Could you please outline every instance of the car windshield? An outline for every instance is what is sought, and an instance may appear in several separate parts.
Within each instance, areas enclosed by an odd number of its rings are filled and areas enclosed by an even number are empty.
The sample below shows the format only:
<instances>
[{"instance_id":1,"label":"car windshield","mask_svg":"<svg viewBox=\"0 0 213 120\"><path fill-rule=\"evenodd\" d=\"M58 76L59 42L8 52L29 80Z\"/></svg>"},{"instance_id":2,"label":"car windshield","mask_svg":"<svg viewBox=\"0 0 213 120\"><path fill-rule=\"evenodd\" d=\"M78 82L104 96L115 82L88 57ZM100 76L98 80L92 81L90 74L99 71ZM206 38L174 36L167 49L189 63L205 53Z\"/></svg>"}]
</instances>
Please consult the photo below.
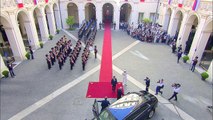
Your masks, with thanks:
<instances>
[{"instance_id":1,"label":"car windshield","mask_svg":"<svg viewBox=\"0 0 213 120\"><path fill-rule=\"evenodd\" d=\"M99 120L116 120L114 116L106 109L102 112L101 113L99 116Z\"/></svg>"},{"instance_id":2,"label":"car windshield","mask_svg":"<svg viewBox=\"0 0 213 120\"><path fill-rule=\"evenodd\" d=\"M142 102L146 101L146 99L142 97L135 93L131 93L133 94L126 95L115 102L111 105L110 104L110 108L111 108L120 109L118 108L124 109L122 108L127 108L138 105L139 104Z\"/></svg>"}]
</instances>

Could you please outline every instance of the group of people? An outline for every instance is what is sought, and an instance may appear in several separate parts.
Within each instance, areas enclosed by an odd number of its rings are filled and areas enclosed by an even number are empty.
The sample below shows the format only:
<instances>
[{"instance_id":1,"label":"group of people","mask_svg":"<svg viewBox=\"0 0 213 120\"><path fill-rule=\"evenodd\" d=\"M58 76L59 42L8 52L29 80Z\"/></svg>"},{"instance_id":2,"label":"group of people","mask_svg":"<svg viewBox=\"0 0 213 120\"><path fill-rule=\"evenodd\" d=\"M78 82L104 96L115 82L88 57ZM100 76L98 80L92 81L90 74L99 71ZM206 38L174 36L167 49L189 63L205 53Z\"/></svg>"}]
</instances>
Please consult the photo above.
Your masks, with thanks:
<instances>
[{"instance_id":1,"label":"group of people","mask_svg":"<svg viewBox=\"0 0 213 120\"><path fill-rule=\"evenodd\" d=\"M176 98L173 100L177 101L177 95L180 89L181 85L178 83L174 83L173 85L172 83L173 91L173 95L167 100L170 100L174 98ZM160 80L158 80L157 83L155 94L156 95L158 95L158 93L161 93L162 96L163 92L164 91L160 90L164 88L164 80L162 79ZM149 89L150 83L150 80L147 76L144 80L146 85L146 90L148 93Z\"/></svg>"},{"instance_id":2,"label":"group of people","mask_svg":"<svg viewBox=\"0 0 213 120\"><path fill-rule=\"evenodd\" d=\"M172 39L173 41L174 37L170 37L161 27L159 24L153 23L145 23L143 22L139 24L137 28L135 28L133 27L133 23L130 25L126 25L128 26L126 30L128 35L130 35L132 37L141 41L150 42L159 42L166 43L168 44ZM124 28L126 28L125 26Z\"/></svg>"},{"instance_id":3,"label":"group of people","mask_svg":"<svg viewBox=\"0 0 213 120\"><path fill-rule=\"evenodd\" d=\"M94 50L95 56L96 59L97 55L97 49L96 45L93 49L93 45L97 31L96 27L94 27L91 33L91 35L90 35L88 40L86 40L86 45L83 51L82 56L82 67L84 72L85 68L90 52Z\"/></svg>"},{"instance_id":4,"label":"group of people","mask_svg":"<svg viewBox=\"0 0 213 120\"><path fill-rule=\"evenodd\" d=\"M71 56L76 53L76 49L72 50L72 44L71 40L67 40L67 37L64 35L56 44L56 46L52 47L48 54L44 55L46 56L47 66L48 64L48 69L52 69L50 68L56 63L54 62L58 61L59 68L61 71L62 67L66 61L66 60L70 55L71 53ZM80 42L77 42L76 46L80 47L79 46L81 45L77 44Z\"/></svg>"}]
</instances>

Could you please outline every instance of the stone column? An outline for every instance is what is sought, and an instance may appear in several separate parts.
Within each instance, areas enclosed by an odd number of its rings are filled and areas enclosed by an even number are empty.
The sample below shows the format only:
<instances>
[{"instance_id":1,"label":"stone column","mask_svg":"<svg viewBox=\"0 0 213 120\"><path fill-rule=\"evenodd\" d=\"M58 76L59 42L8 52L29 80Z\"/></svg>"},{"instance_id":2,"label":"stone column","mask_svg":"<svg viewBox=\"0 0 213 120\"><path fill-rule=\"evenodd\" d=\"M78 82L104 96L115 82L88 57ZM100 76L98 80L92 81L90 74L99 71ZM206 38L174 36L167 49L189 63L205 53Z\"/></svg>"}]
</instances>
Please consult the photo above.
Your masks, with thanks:
<instances>
[{"instance_id":1,"label":"stone column","mask_svg":"<svg viewBox=\"0 0 213 120\"><path fill-rule=\"evenodd\" d=\"M11 26L13 26L12 28L8 27L6 27L4 28L10 44L11 50L12 48L13 55L16 61L20 61L25 59L25 56L26 52L22 37L18 26L17 20L15 14L11 13L9 13L10 20L11 22Z\"/></svg>"},{"instance_id":2,"label":"stone column","mask_svg":"<svg viewBox=\"0 0 213 120\"><path fill-rule=\"evenodd\" d=\"M32 10L28 10L28 12L29 20L24 22L24 23L27 33L30 45L31 45L32 49L36 49L39 48L39 43L38 34L36 28L34 19L33 12Z\"/></svg>"},{"instance_id":3,"label":"stone column","mask_svg":"<svg viewBox=\"0 0 213 120\"><path fill-rule=\"evenodd\" d=\"M47 12L46 14L47 16L48 22L50 33L51 35L55 35L56 33L56 28L55 24L54 15L52 11L51 12Z\"/></svg>"},{"instance_id":4,"label":"stone column","mask_svg":"<svg viewBox=\"0 0 213 120\"><path fill-rule=\"evenodd\" d=\"M116 30L119 30L120 20L120 10L118 6L116 5L113 12L115 13L113 13L114 17L113 17L116 24Z\"/></svg>"},{"instance_id":5,"label":"stone column","mask_svg":"<svg viewBox=\"0 0 213 120\"><path fill-rule=\"evenodd\" d=\"M98 3L97 3L96 7L97 5L96 10L96 14L97 22L97 26L98 28L100 21L102 24L102 18L103 20L102 15L102 6L100 2Z\"/></svg>"},{"instance_id":6,"label":"stone column","mask_svg":"<svg viewBox=\"0 0 213 120\"><path fill-rule=\"evenodd\" d=\"M0 80L3 76L2 73L4 70L8 70L8 69L5 64L1 55L0 53Z\"/></svg>"},{"instance_id":7,"label":"stone column","mask_svg":"<svg viewBox=\"0 0 213 120\"><path fill-rule=\"evenodd\" d=\"M61 29L62 28L61 23L60 11L57 9L56 10L55 8L54 13L55 18L56 26L57 29Z\"/></svg>"},{"instance_id":8,"label":"stone column","mask_svg":"<svg viewBox=\"0 0 213 120\"><path fill-rule=\"evenodd\" d=\"M61 12L62 26L63 29L68 29L69 27L66 22L66 20L68 17L68 11L66 1L61 1L60 7L61 9L60 13Z\"/></svg>"},{"instance_id":9,"label":"stone column","mask_svg":"<svg viewBox=\"0 0 213 120\"><path fill-rule=\"evenodd\" d=\"M173 10L172 13L170 20L168 29L168 33L170 36L174 36L176 32L174 28L175 24L178 24L178 20L175 16L175 10ZM166 19L165 18L165 20L166 20ZM165 24L166 24L166 23L165 22ZM177 25L176 26L177 28Z\"/></svg>"},{"instance_id":10,"label":"stone column","mask_svg":"<svg viewBox=\"0 0 213 120\"><path fill-rule=\"evenodd\" d=\"M83 21L85 20L85 10L84 12L85 9L83 5L83 2L79 2L78 10L79 18L79 26L81 26Z\"/></svg>"},{"instance_id":11,"label":"stone column","mask_svg":"<svg viewBox=\"0 0 213 120\"><path fill-rule=\"evenodd\" d=\"M138 15L139 13L137 9L138 7L136 3L134 3L132 7L131 16L131 20L130 24L134 23L134 28L138 27L137 26L138 20Z\"/></svg>"},{"instance_id":12,"label":"stone column","mask_svg":"<svg viewBox=\"0 0 213 120\"><path fill-rule=\"evenodd\" d=\"M37 16L37 18L40 30L41 36L42 41L47 41L49 37L49 34L46 20L46 16L44 12L44 8L41 9L41 14L37 14L36 18Z\"/></svg>"},{"instance_id":13,"label":"stone column","mask_svg":"<svg viewBox=\"0 0 213 120\"><path fill-rule=\"evenodd\" d=\"M208 71L207 71L209 75L209 78L206 79L212 83L213 81L213 68L212 70L213 66L213 60L212 60L210 65Z\"/></svg>"}]
</instances>

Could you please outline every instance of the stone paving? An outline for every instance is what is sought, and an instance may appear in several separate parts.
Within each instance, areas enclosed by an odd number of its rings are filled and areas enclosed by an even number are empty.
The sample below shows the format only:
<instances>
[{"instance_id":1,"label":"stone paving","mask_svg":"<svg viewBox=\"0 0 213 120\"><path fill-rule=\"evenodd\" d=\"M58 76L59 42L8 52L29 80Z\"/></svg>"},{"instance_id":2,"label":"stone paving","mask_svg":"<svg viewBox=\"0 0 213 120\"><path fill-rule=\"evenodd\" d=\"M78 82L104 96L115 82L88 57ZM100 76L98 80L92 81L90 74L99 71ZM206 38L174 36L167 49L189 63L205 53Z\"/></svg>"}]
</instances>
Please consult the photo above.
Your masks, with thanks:
<instances>
[{"instance_id":1,"label":"stone paving","mask_svg":"<svg viewBox=\"0 0 213 120\"><path fill-rule=\"evenodd\" d=\"M151 90L155 91L156 84L157 80L163 78L165 81L162 98L168 99L172 94L171 84L177 82L181 84L181 90L178 96L178 102L171 101L171 105L175 105L197 120L208 120L212 120L212 114L206 108L207 105L212 105L212 85L200 79L199 73L195 72L194 73L189 70L189 64L185 64L181 60L180 64L176 64L176 56L171 53L171 49L168 45L140 42L117 58L113 60L113 65L115 65L122 70L126 68L128 74L144 85L143 79L147 76L151 78ZM88 73L100 64L100 59L95 60L93 55L91 53L85 71L82 71L81 58L79 57L73 71L70 71L70 66L68 60L62 70L60 71L57 62L50 71L48 70L44 55L53 47L59 38L66 33L61 31L60 34L56 35L52 41L49 41L45 44L43 49L38 49L35 53L35 59L23 61L20 65L16 67L14 71L17 76L14 78L0 79L0 90L1 110L0 112L1 120L6 120L50 94L56 90L69 83L74 82L80 77ZM100 72L99 69L74 86L42 106L22 119L29 120L71 120L83 120L87 119L89 120L93 118L92 112L91 110L94 99L86 98L87 87L90 81L98 81ZM112 31L112 40L113 56L131 44L136 41L122 31ZM152 120L181 120L180 116L166 107L164 103L160 103ZM102 30L97 33L95 44L98 48L98 52L101 56L103 37L103 32ZM140 89L131 82L129 80L128 85L125 89L125 93L132 91L139 91ZM118 81L122 81L122 76L114 70L113 73L118 79ZM77 37L77 31L71 31L72 34ZM68 35L65 35L70 39L72 39L72 42L75 46L75 41ZM116 100L114 99L110 99L110 103Z\"/></svg>"}]
</instances>

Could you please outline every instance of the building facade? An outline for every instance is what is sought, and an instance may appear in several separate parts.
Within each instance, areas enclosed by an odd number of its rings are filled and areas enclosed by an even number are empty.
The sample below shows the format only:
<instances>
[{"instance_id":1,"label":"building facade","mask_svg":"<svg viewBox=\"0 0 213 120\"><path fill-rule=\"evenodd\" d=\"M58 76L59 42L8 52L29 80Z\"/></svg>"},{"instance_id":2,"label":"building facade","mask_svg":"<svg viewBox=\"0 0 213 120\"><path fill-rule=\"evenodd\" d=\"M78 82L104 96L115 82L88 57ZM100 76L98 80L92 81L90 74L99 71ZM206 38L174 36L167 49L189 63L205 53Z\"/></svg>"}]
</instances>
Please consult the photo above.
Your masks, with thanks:
<instances>
[{"instance_id":1,"label":"building facade","mask_svg":"<svg viewBox=\"0 0 213 120\"><path fill-rule=\"evenodd\" d=\"M199 57L200 64L206 49L206 47L209 43L209 39L212 33L212 1L205 0L201 0L194 11L192 8L195 0L185 0L180 4L178 0L1 0L0 29L1 29L0 36L0 72L6 69L4 62L7 59L12 58L16 61L22 61L26 59L25 55L30 45L35 50L39 48L39 43L41 42L45 43L48 39L49 35L55 35L57 30L70 28L66 23L66 19L69 16L74 16L75 20L76 26L80 26L84 20L94 19L97 20L97 24L105 22L106 20L110 20L110 22L116 23L116 28L118 31L120 22L127 22L135 26L145 18L149 18L153 21L156 21L163 26L162 28L171 36L178 35L177 44L178 45L182 44L184 50L188 52L190 59L194 59L195 55ZM206 69L211 68L212 64L212 59L210 62ZM111 16L108 18L105 16ZM194 37L193 34L193 29L194 31ZM211 50L212 52L212 45Z\"/></svg>"}]
</instances>

